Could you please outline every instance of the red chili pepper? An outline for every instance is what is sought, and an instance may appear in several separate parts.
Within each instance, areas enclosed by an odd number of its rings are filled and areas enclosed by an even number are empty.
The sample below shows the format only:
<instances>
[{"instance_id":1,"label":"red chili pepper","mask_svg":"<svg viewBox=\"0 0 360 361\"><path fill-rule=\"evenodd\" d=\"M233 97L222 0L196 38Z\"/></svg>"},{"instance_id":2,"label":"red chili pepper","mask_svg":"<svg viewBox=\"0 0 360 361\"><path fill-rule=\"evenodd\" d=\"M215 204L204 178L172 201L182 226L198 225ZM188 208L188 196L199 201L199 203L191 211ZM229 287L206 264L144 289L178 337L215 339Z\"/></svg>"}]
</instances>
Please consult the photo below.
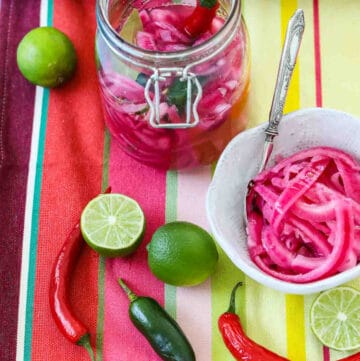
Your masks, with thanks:
<instances>
[{"instance_id":1,"label":"red chili pepper","mask_svg":"<svg viewBox=\"0 0 360 361\"><path fill-rule=\"evenodd\" d=\"M239 282L232 291L230 301L229 309L225 313L221 315L218 321L218 325L225 344L236 360L241 361L290 361L270 351L248 338L244 332L240 322L240 318L235 313L235 298L236 290L243 284Z\"/></svg>"},{"instance_id":2,"label":"red chili pepper","mask_svg":"<svg viewBox=\"0 0 360 361\"><path fill-rule=\"evenodd\" d=\"M78 222L68 236L65 241L57 257L51 274L50 281L49 296L51 312L55 322L62 334L70 341L83 347L87 350L92 361L96 360L90 343L90 335L88 330L79 319L78 320L71 309L68 297L69 282L73 271L75 267L81 250L84 243L80 228L80 222ZM111 193L111 188L109 187L104 193Z\"/></svg>"},{"instance_id":3,"label":"red chili pepper","mask_svg":"<svg viewBox=\"0 0 360 361\"><path fill-rule=\"evenodd\" d=\"M70 341L86 348L89 353L91 360L95 360L90 341L90 337L88 329L84 326L82 322L78 320L71 310L67 293L69 280L79 255L84 242L82 237L79 223L77 223L67 238L57 258L51 275L49 295L51 312L56 324L63 335Z\"/></svg>"},{"instance_id":4,"label":"red chili pepper","mask_svg":"<svg viewBox=\"0 0 360 361\"><path fill-rule=\"evenodd\" d=\"M339 361L360 361L360 352L357 353L352 355L338 360Z\"/></svg>"},{"instance_id":5,"label":"red chili pepper","mask_svg":"<svg viewBox=\"0 0 360 361\"><path fill-rule=\"evenodd\" d=\"M187 18L185 22L184 29L187 34L193 38L197 37L209 29L219 7L219 3L218 0L198 0L195 8L192 14Z\"/></svg>"}]
</instances>

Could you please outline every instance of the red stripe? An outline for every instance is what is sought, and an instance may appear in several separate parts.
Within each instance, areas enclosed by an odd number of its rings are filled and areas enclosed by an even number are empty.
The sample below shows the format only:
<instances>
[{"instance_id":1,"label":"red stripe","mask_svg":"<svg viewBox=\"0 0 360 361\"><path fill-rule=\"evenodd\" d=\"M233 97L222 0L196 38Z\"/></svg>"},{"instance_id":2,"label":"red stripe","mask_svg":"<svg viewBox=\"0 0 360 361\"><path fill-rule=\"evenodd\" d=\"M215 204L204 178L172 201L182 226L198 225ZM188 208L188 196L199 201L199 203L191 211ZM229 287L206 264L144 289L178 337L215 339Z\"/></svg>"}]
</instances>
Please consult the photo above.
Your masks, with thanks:
<instances>
[{"instance_id":1,"label":"red stripe","mask_svg":"<svg viewBox=\"0 0 360 361\"><path fill-rule=\"evenodd\" d=\"M114 140L111 145L109 175L109 184L113 187L113 191L123 193L137 200L144 211L147 223L145 238L136 253L124 259L116 259L107 261L106 267L105 286L104 344L103 350L104 360L130 361L135 360L157 361L159 359L143 337L130 322L128 313L129 301L117 283L117 278L122 277L136 293L153 297L163 304L164 300L164 288L163 283L159 281L151 274L147 265L147 252L145 248L156 228L165 223L166 172L158 170L139 164L124 153Z\"/></svg>"},{"instance_id":2,"label":"red stripe","mask_svg":"<svg viewBox=\"0 0 360 361\"><path fill-rule=\"evenodd\" d=\"M316 107L322 107L323 103L322 94L322 81L321 58L320 34L320 27L319 4L319 0L313 0L313 8L314 30L314 38L315 70L315 78L316 100ZM330 361L330 352L328 348L324 346L323 349L323 361Z\"/></svg>"},{"instance_id":3,"label":"red stripe","mask_svg":"<svg viewBox=\"0 0 360 361\"><path fill-rule=\"evenodd\" d=\"M320 30L319 7L319 0L313 0L314 26L314 42L315 64L315 79L316 85L315 83L316 89L316 106L321 107L323 103L322 94L322 81L321 58L320 35Z\"/></svg>"},{"instance_id":4,"label":"red stripe","mask_svg":"<svg viewBox=\"0 0 360 361\"><path fill-rule=\"evenodd\" d=\"M61 89L51 90L48 114L41 197L34 308L32 358L36 360L76 361L89 359L85 350L70 343L57 329L51 317L48 300L49 274L55 258L66 236L77 221L83 208L90 199L101 191L102 171L103 166L104 128L98 92L94 55L95 19L94 1L54 0L54 26L68 34L75 46L78 56L78 65L75 77ZM95 339L97 315L97 290L98 256L92 251L85 247L71 283L70 298L75 313L91 331L93 343Z\"/></svg>"}]
</instances>

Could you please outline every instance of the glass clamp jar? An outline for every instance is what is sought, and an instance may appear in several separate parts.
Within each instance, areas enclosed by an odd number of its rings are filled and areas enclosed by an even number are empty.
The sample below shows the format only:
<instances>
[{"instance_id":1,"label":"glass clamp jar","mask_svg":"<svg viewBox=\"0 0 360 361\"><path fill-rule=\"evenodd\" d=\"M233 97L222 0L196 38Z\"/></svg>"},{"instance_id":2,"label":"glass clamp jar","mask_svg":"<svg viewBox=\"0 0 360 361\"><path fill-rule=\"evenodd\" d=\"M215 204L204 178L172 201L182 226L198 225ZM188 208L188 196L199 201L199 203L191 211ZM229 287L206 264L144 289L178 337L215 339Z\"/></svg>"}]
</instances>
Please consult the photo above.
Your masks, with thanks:
<instances>
[{"instance_id":1,"label":"glass clamp jar","mask_svg":"<svg viewBox=\"0 0 360 361\"><path fill-rule=\"evenodd\" d=\"M184 24L192 17L199 5L199 0L172 1L168 0L97 0L97 11L96 60L106 123L113 138L117 140L124 151L137 160L149 165L169 169L179 169L209 164L215 161L229 141L247 126L245 110L249 81L249 40L245 23L241 15L241 0L219 0L215 15L207 23L207 28L194 37L186 33Z\"/></svg>"}]
</instances>

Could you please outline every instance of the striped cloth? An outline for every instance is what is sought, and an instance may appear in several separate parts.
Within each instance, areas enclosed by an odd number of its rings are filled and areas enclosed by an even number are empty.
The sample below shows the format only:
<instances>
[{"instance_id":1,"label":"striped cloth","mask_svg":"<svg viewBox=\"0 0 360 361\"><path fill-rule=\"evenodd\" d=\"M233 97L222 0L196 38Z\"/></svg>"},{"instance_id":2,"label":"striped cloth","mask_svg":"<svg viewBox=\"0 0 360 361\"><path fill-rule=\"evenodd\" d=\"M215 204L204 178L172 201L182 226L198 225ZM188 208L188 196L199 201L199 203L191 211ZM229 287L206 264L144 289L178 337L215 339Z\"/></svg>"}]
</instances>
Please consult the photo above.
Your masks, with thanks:
<instances>
[{"instance_id":1,"label":"striped cloth","mask_svg":"<svg viewBox=\"0 0 360 361\"><path fill-rule=\"evenodd\" d=\"M90 359L84 350L68 342L58 331L51 317L48 302L49 273L56 254L87 201L111 183L114 190L135 198L144 209L147 220L146 239L134 256L119 260L104 260L87 248L82 254L72 282L71 299L75 312L91 331L97 361L155 361L159 359L129 321L127 312L128 302L116 283L116 277L122 276L141 293L155 297L178 320L194 347L198 361L229 361L233 359L224 346L217 329L217 319L227 306L230 290L241 279L245 285L240 291L237 307L246 331L254 340L294 361L325 361L336 360L345 354L324 349L313 335L309 326L309 308L316 295L302 296L286 295L261 286L243 275L220 250L220 259L217 271L212 278L198 287L180 288L165 285L154 278L147 268L145 246L156 228L166 222L176 220L187 220L208 228L205 213L205 197L212 173L212 166L184 172L160 171L140 165L124 154L110 138L104 127L98 92L94 58L94 37L96 26L93 0L6 0L1 2L0 23L0 95L0 342L0 361L77 361ZM289 94L286 111L315 106L332 107L360 116L360 58L357 43L360 38L360 8L358 0L244 0L244 14L249 30L252 48L252 81L248 112L251 127L265 121L269 110L282 43L288 19L297 7L304 8L307 25L298 63ZM16 46L25 32L40 25L52 25L64 31L74 41L79 61L75 78L63 88L51 91L30 85L21 76L16 66ZM360 279L350 283L360 289Z\"/></svg>"}]
</instances>

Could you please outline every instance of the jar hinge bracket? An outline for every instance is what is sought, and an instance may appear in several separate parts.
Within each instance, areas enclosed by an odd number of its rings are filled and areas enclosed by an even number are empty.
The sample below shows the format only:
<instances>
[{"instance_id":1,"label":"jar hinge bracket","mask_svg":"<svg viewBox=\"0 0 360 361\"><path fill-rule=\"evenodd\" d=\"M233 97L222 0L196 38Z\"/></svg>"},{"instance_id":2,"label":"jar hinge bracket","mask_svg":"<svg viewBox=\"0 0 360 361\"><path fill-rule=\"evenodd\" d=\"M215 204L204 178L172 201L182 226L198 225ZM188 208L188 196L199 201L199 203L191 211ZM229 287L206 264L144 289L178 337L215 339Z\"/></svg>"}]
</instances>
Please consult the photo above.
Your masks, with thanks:
<instances>
[{"instance_id":1,"label":"jar hinge bracket","mask_svg":"<svg viewBox=\"0 0 360 361\"><path fill-rule=\"evenodd\" d=\"M154 69L153 73L147 81L144 92L146 100L149 106L150 114L150 124L155 128L181 129L195 127L200 121L197 107L202 97L203 91L200 83L195 74L188 71L188 67L184 69L180 68L163 68L159 69ZM180 123L161 122L160 105L161 97L160 82L164 82L169 78L175 76L180 76L179 81L187 81L186 94L186 102L185 107L186 117L185 122ZM151 96L151 91L152 85L154 90L153 96ZM195 97L193 100L193 94L195 90Z\"/></svg>"}]
</instances>

